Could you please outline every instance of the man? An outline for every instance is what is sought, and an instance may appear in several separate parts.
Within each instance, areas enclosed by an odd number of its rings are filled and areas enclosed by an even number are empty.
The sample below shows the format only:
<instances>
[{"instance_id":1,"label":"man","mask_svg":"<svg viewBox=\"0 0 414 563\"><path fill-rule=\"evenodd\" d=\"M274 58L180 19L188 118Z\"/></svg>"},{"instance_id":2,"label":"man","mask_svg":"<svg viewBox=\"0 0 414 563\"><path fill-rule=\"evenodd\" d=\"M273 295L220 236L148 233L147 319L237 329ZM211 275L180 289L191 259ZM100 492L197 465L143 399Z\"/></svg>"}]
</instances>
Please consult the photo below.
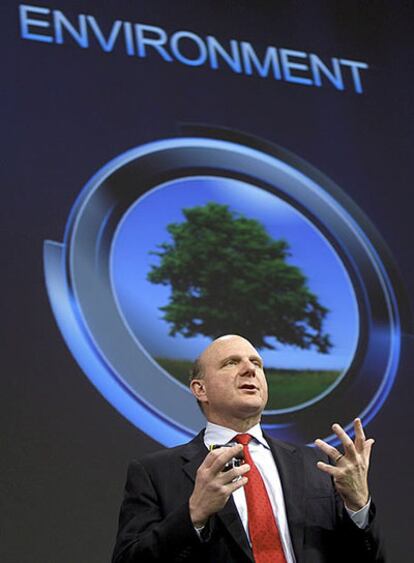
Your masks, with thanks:
<instances>
[{"instance_id":1,"label":"man","mask_svg":"<svg viewBox=\"0 0 414 563\"><path fill-rule=\"evenodd\" d=\"M268 390L261 357L248 340L236 335L226 335L215 340L196 361L190 386L207 419L207 428L186 445L160 451L130 464L124 499L121 509L118 535L112 563L152 562L243 563L261 562L295 563L384 562L378 534L374 507L370 499L367 476L373 440L365 438L361 423L358 419L354 422L356 438L354 443L337 423L332 427L344 447L344 453L318 439L315 443L323 453L319 458L315 448L299 447L272 439L261 432L260 419L268 398ZM227 469L228 464L242 454L246 463ZM208 450L213 445L225 445L229 442L234 445Z\"/></svg>"}]
</instances>

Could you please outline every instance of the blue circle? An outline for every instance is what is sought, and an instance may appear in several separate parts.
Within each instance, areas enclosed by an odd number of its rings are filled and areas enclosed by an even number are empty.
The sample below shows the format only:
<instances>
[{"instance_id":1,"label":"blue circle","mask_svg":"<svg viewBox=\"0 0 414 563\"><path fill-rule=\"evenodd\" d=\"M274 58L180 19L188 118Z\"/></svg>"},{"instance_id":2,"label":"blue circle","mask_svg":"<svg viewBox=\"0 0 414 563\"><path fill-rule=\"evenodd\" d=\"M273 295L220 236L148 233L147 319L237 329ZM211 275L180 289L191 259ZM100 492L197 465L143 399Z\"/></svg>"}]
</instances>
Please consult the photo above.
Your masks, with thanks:
<instances>
[{"instance_id":1,"label":"blue circle","mask_svg":"<svg viewBox=\"0 0 414 563\"><path fill-rule=\"evenodd\" d=\"M185 220L182 209L214 202L228 206L230 210L261 223L272 238L285 240L289 245L288 263L299 268L307 278L307 286L329 310L324 329L331 337L333 347L329 354L321 354L314 350L304 350L276 342L276 351L261 350L266 367L294 371L309 377L311 372L336 371L340 374L323 392L287 408L269 409L265 412L287 412L306 407L311 403L321 399L335 387L346 373L354 357L359 337L359 318L357 300L348 274L336 251L319 229L303 214L278 196L255 186L230 178L202 176L177 179L154 188L141 196L122 218L112 241L111 265L113 290L125 321L141 345L160 364L158 358L193 361L209 343L209 339L201 335L190 339L179 335L169 335L169 325L163 320L160 307L168 303L170 292L168 287L151 284L146 278L152 266L160 261L153 254L163 242L172 242L166 227L171 223L180 223Z\"/></svg>"}]
</instances>

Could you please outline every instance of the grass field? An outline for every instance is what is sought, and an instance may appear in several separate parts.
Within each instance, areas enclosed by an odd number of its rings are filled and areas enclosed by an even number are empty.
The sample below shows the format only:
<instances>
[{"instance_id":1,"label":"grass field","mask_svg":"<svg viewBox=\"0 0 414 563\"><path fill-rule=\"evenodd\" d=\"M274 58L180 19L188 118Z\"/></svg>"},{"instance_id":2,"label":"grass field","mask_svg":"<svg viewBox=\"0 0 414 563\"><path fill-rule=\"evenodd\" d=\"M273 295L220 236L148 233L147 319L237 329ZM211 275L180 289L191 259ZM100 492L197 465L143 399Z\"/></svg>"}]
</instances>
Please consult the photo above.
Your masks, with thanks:
<instances>
[{"instance_id":1,"label":"grass field","mask_svg":"<svg viewBox=\"0 0 414 563\"><path fill-rule=\"evenodd\" d=\"M330 370L292 370L272 368L266 368L266 372L269 389L269 400L267 406L267 410L276 409L287 408L304 402L317 396L327 389L338 377L342 371ZM188 376L191 365L191 361L166 358L155 358L158 364L179 381L188 386Z\"/></svg>"}]
</instances>

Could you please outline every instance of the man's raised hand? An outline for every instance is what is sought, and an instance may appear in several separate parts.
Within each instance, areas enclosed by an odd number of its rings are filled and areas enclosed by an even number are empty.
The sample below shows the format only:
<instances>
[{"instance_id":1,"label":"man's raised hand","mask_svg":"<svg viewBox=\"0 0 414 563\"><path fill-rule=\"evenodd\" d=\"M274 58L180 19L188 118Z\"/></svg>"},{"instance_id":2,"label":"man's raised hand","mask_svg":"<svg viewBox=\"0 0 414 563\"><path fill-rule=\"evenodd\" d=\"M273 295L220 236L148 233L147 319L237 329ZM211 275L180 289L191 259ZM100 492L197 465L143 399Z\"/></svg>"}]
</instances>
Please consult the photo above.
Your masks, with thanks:
<instances>
[{"instance_id":1,"label":"man's raised hand","mask_svg":"<svg viewBox=\"0 0 414 563\"><path fill-rule=\"evenodd\" d=\"M226 464L234 457L241 453L244 448L240 443L232 447L217 448L210 452L200 466L197 471L194 489L189 501L190 516L194 526L200 527L205 525L209 517L223 508L233 492L246 484L248 479L243 475L249 471L250 466L245 463L238 467L235 467L227 471L223 471Z\"/></svg>"},{"instance_id":2,"label":"man's raised hand","mask_svg":"<svg viewBox=\"0 0 414 563\"><path fill-rule=\"evenodd\" d=\"M343 455L339 450L320 439L315 440L315 444L326 454L328 455L334 466L325 463L320 460L317 464L318 468L332 476L336 489L342 498L347 508L354 511L358 511L367 504L369 499L368 476L368 472L370 460L371 450L374 443L374 439L366 439L361 421L358 417L354 421L355 441L353 441L338 423L333 424L332 429L341 442L344 450Z\"/></svg>"}]
</instances>

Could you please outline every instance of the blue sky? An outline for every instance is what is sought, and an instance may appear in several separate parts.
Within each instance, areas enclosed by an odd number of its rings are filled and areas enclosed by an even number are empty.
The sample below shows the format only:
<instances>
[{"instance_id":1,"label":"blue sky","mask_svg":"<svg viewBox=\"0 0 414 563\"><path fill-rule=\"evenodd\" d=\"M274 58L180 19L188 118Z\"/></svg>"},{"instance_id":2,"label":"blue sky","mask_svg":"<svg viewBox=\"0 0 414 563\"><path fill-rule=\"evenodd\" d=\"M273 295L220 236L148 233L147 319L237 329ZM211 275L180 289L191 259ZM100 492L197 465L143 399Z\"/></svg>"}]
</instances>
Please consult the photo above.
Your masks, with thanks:
<instances>
[{"instance_id":1,"label":"blue sky","mask_svg":"<svg viewBox=\"0 0 414 563\"><path fill-rule=\"evenodd\" d=\"M159 307L169 302L170 287L152 284L145 279L153 264L158 264L159 258L149 253L157 249L157 245L170 239L166 229L168 224L185 220L181 209L214 202L228 205L231 210L261 222L271 237L285 240L289 243L291 255L287 261L299 267L308 279L308 286L318 297L320 303L330 310L324 325L334 345L329 354L321 354L314 351L279 345L276 351L260 350L266 365L274 367L307 369L345 369L352 360L358 339L358 313L355 296L347 273L335 250L317 228L295 208L278 197L260 188L228 178L198 177L172 181L148 192L135 203L124 217L113 240L111 259L112 284L121 311L132 332L143 347L153 356L194 359L211 340L203 337L185 338L179 335L172 337L168 335L168 325L163 319Z\"/></svg>"}]
</instances>

